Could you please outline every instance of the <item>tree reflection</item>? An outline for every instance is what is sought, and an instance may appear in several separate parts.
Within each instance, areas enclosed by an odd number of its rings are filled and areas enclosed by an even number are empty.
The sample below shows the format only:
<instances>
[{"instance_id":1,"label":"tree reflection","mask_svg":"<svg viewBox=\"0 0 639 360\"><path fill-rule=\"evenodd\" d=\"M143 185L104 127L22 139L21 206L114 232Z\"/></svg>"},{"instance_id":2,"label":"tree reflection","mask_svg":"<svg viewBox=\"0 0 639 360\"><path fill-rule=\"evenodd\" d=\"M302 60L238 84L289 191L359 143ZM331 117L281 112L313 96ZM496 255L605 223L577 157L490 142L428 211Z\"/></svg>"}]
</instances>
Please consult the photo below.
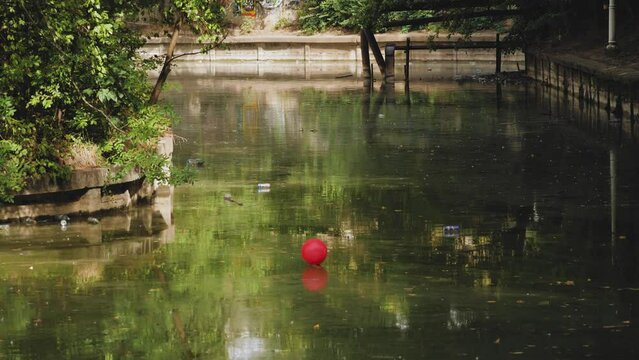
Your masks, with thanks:
<instances>
[{"instance_id":1,"label":"tree reflection","mask_svg":"<svg viewBox=\"0 0 639 360\"><path fill-rule=\"evenodd\" d=\"M13 247L28 254L28 261L13 261L16 255L3 253L2 332L20 343L1 342L3 353L36 357L81 358L103 353L105 358L284 358L469 357L498 358L523 350L535 357L557 355L554 345L566 354L587 355L585 332L609 337L602 326L637 320L631 309L636 300L601 286L631 287L636 269L629 250L623 279L616 267L599 259L603 239L609 243L610 154L585 144L582 137L539 117L534 104L528 104L521 90L503 87L499 112L494 105L494 89L471 84L411 84L411 93L387 93L319 81L314 83L219 80L185 80L181 90L170 95L184 121L174 131L189 141L177 145L175 162L197 157L205 160L195 185L176 189L173 209L132 218L115 217L111 224L123 227L104 233L95 247L78 232L71 251L46 246L46 236L32 238L39 251ZM298 253L303 242L316 235L329 245L329 254L322 268L307 268ZM618 236L635 239L632 214L617 213L618 246L628 248ZM632 199L638 189L618 173L616 190L620 199ZM634 169L631 159L620 150L615 157L618 168ZM623 326L619 339L631 339L637 331ZM629 355L633 350L622 342L616 350ZM260 192L257 183L270 183L270 192ZM582 313L578 324L565 314ZM244 206L224 201L227 193ZM605 345L594 354L605 353Z\"/></svg>"}]
</instances>

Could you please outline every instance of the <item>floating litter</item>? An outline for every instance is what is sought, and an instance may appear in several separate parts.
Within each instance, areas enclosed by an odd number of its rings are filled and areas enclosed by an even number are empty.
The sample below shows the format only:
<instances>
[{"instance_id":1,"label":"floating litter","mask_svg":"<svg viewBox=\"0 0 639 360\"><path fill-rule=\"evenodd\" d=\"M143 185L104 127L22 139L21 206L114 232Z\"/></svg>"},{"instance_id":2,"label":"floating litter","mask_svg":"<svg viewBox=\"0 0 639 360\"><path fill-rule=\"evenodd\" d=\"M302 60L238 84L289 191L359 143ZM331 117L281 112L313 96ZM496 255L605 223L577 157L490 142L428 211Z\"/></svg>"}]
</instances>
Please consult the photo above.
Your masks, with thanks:
<instances>
[{"instance_id":1,"label":"floating litter","mask_svg":"<svg viewBox=\"0 0 639 360\"><path fill-rule=\"evenodd\" d=\"M460 232L460 226L458 225L449 225L443 227L443 236L446 237L454 237L459 236Z\"/></svg>"}]
</instances>

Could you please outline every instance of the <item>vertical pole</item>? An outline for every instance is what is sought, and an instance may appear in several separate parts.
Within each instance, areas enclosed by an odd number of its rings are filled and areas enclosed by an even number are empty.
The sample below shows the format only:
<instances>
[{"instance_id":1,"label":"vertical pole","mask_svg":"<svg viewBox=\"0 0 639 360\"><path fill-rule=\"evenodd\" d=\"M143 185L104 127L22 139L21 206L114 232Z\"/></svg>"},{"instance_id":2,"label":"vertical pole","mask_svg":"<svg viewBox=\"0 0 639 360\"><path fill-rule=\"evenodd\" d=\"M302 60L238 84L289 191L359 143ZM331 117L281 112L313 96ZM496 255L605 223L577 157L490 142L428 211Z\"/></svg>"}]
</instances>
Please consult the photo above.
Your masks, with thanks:
<instances>
[{"instance_id":1,"label":"vertical pole","mask_svg":"<svg viewBox=\"0 0 639 360\"><path fill-rule=\"evenodd\" d=\"M611 93L610 86L608 83L607 87L607 91L606 108L608 119L610 122L611 110L612 112L611 103Z\"/></svg>"},{"instance_id":2,"label":"vertical pole","mask_svg":"<svg viewBox=\"0 0 639 360\"><path fill-rule=\"evenodd\" d=\"M635 120L634 107L634 103L635 99L634 96L634 92L632 89L629 91L630 113L630 123L631 127L634 127Z\"/></svg>"},{"instance_id":3,"label":"vertical pole","mask_svg":"<svg viewBox=\"0 0 639 360\"><path fill-rule=\"evenodd\" d=\"M579 90L578 98L580 102L584 100L584 94L585 90L583 84L583 78L582 73L583 72L579 71Z\"/></svg>"},{"instance_id":4,"label":"vertical pole","mask_svg":"<svg viewBox=\"0 0 639 360\"><path fill-rule=\"evenodd\" d=\"M406 42L406 49L405 53L406 55L404 72L405 74L405 82L407 83L409 82L409 78L410 70L409 72L410 54L410 39L411 38L407 37Z\"/></svg>"},{"instance_id":5,"label":"vertical pole","mask_svg":"<svg viewBox=\"0 0 639 360\"><path fill-rule=\"evenodd\" d=\"M501 73L501 52L500 39L500 35L498 32L496 35L496 67L495 74L497 75Z\"/></svg>"},{"instance_id":6,"label":"vertical pole","mask_svg":"<svg viewBox=\"0 0 639 360\"><path fill-rule=\"evenodd\" d=\"M574 98L575 94L574 83L575 82L574 73L574 68L572 68L570 69L571 77L571 94Z\"/></svg>"},{"instance_id":7,"label":"vertical pole","mask_svg":"<svg viewBox=\"0 0 639 360\"><path fill-rule=\"evenodd\" d=\"M564 97L568 98L567 97L569 93L569 89L568 78L566 70L566 67L563 67L563 83L562 81L563 87Z\"/></svg>"},{"instance_id":8,"label":"vertical pole","mask_svg":"<svg viewBox=\"0 0 639 360\"><path fill-rule=\"evenodd\" d=\"M360 46L362 66L363 75L364 79L371 79L371 71L369 49L369 43L363 29L360 32Z\"/></svg>"},{"instance_id":9,"label":"vertical pole","mask_svg":"<svg viewBox=\"0 0 639 360\"><path fill-rule=\"evenodd\" d=\"M596 80L596 106L595 104L596 118L597 122L599 121L600 111L600 105L601 107L600 100L600 85L599 80Z\"/></svg>"},{"instance_id":10,"label":"vertical pole","mask_svg":"<svg viewBox=\"0 0 639 360\"><path fill-rule=\"evenodd\" d=\"M616 5L615 0L609 0L608 11L609 22L609 26L608 31L609 29L608 43L605 50L613 51L617 49L616 38Z\"/></svg>"},{"instance_id":11,"label":"vertical pole","mask_svg":"<svg viewBox=\"0 0 639 360\"><path fill-rule=\"evenodd\" d=\"M614 255L617 229L616 228L617 214L616 210L617 202L617 156L615 149L611 149L609 152L610 188L610 214L611 250L611 260L614 265L615 256Z\"/></svg>"},{"instance_id":12,"label":"vertical pole","mask_svg":"<svg viewBox=\"0 0 639 360\"><path fill-rule=\"evenodd\" d=\"M385 75L385 67L386 69L385 61L373 32L369 29L363 29L364 32L367 38L375 59L380 70L383 76Z\"/></svg>"},{"instance_id":13,"label":"vertical pole","mask_svg":"<svg viewBox=\"0 0 639 360\"><path fill-rule=\"evenodd\" d=\"M622 121L623 117L623 102L620 90L616 97L616 102L614 112L615 120L620 121Z\"/></svg>"},{"instance_id":14,"label":"vertical pole","mask_svg":"<svg viewBox=\"0 0 639 360\"><path fill-rule=\"evenodd\" d=\"M395 72L394 68L395 64L395 44L387 44L385 47L385 74L384 81L390 83L394 83L395 79Z\"/></svg>"}]
</instances>

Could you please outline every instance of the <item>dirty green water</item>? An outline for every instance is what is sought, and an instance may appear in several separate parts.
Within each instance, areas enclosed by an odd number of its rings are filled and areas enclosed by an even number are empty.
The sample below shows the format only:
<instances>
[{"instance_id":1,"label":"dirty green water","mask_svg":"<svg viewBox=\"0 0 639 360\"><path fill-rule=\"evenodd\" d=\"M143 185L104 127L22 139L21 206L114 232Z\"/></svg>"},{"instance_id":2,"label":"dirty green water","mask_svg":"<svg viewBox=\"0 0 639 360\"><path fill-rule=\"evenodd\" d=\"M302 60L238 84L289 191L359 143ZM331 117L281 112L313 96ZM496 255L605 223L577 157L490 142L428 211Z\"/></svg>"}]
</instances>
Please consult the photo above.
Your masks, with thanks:
<instances>
[{"instance_id":1,"label":"dirty green water","mask_svg":"<svg viewBox=\"0 0 639 360\"><path fill-rule=\"evenodd\" d=\"M615 127L578 123L570 116L554 116L532 87L506 85L498 102L494 85L446 82L415 83L407 97L402 88L366 91L356 80L301 80L223 79L178 73L166 97L183 120L173 131L177 135L174 162L180 165L195 157L204 160L195 184L176 188L173 197L156 206L104 218L98 227L73 218L65 232L56 223L0 228L0 358L33 359L635 359L639 354L639 169L636 146L615 139ZM329 245L329 256L321 268L307 267L299 257L300 246L308 237L319 237Z\"/></svg>"}]
</instances>

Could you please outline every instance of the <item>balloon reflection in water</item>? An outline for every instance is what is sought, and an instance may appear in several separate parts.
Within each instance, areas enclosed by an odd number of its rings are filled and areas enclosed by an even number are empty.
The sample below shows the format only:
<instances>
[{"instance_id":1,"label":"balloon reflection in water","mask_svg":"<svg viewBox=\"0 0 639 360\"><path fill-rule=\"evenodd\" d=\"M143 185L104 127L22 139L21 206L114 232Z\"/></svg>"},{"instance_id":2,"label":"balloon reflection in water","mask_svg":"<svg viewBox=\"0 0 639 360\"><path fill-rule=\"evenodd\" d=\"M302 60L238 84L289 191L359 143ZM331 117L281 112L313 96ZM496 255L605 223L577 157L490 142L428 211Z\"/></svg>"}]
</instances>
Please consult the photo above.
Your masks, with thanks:
<instances>
[{"instance_id":1,"label":"balloon reflection in water","mask_svg":"<svg viewBox=\"0 0 639 360\"><path fill-rule=\"evenodd\" d=\"M319 291L325 288L327 284L328 280L328 274L326 270L321 267L313 266L305 269L302 275L302 281L303 285L308 291L315 292Z\"/></svg>"}]
</instances>

